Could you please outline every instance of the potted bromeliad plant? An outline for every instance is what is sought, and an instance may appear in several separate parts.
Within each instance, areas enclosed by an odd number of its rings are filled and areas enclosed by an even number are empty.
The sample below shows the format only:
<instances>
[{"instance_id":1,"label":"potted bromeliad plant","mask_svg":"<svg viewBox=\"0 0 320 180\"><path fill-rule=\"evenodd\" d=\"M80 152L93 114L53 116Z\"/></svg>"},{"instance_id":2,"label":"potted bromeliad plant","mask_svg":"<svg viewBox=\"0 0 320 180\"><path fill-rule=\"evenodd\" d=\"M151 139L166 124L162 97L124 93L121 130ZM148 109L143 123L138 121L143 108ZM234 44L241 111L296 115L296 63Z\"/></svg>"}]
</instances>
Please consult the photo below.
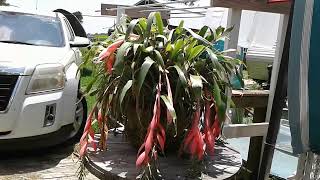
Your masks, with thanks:
<instances>
[{"instance_id":1,"label":"potted bromeliad plant","mask_svg":"<svg viewBox=\"0 0 320 180\"><path fill-rule=\"evenodd\" d=\"M242 62L225 55L227 51L221 52L214 49L215 42L224 38L232 30L219 27L215 31L206 26L197 33L183 26L183 21L177 28L170 30L164 26L159 12L154 12L149 15L148 19L144 18L126 21L117 27L112 39L105 49L99 55L93 80L87 89L87 94L95 95L97 100L88 118L84 133L80 142L81 147L80 152L81 157L85 154L88 144L92 144L92 148L106 149L108 129L123 123L126 139L137 149L138 155L136 161L136 166L142 169L153 164L161 154L171 152L190 157L196 160L202 160L207 154L211 156L214 152L215 141L220 135L223 123L226 118L226 108L232 99L225 93L231 88L230 77L237 77L237 66ZM94 132L92 126L94 121L98 123L100 137L100 142L96 144L94 140Z\"/></svg>"}]
</instances>

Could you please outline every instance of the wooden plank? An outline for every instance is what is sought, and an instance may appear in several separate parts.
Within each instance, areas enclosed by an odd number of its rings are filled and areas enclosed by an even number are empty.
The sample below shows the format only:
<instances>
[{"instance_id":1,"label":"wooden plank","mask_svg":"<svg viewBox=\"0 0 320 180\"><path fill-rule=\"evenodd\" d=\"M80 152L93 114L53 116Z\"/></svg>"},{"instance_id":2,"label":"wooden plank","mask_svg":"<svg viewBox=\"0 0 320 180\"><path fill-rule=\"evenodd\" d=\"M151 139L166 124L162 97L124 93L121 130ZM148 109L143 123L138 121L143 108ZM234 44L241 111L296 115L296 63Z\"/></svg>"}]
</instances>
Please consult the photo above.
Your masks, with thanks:
<instances>
[{"instance_id":1,"label":"wooden plank","mask_svg":"<svg viewBox=\"0 0 320 180\"><path fill-rule=\"evenodd\" d=\"M269 90L233 90L232 93L234 97L268 97L269 95Z\"/></svg>"},{"instance_id":2,"label":"wooden plank","mask_svg":"<svg viewBox=\"0 0 320 180\"><path fill-rule=\"evenodd\" d=\"M261 11L275 13L285 14L289 14L290 12L291 4L290 2L274 3L269 4L268 5L267 0L211 0L211 6L216 7L238 8L241 9L246 10Z\"/></svg>"},{"instance_id":3,"label":"wooden plank","mask_svg":"<svg viewBox=\"0 0 320 180\"><path fill-rule=\"evenodd\" d=\"M117 16L117 12L116 10L114 11L109 11L106 9L117 8L117 5L109 4L101 4L101 15L104 15Z\"/></svg>"},{"instance_id":4,"label":"wooden plank","mask_svg":"<svg viewBox=\"0 0 320 180\"><path fill-rule=\"evenodd\" d=\"M267 107L268 103L269 91L267 90L243 90L245 91L237 90L233 90L232 93L232 99L235 104L237 108L254 107Z\"/></svg>"},{"instance_id":5,"label":"wooden plank","mask_svg":"<svg viewBox=\"0 0 320 180\"><path fill-rule=\"evenodd\" d=\"M146 17L147 18L150 13L151 12L140 12L140 11L149 9L146 7L141 7L143 8L127 9L125 10L125 14L132 18L133 19L144 17ZM111 4L101 4L101 15L117 16L117 10L106 10L108 9L117 8L117 5ZM160 11L162 19L169 19L170 17L170 12L168 11Z\"/></svg>"},{"instance_id":6,"label":"wooden plank","mask_svg":"<svg viewBox=\"0 0 320 180\"><path fill-rule=\"evenodd\" d=\"M223 134L226 138L230 138L249 137L262 136L266 135L268 127L268 123L253 123L249 124L229 124L224 126L223 130Z\"/></svg>"}]
</instances>

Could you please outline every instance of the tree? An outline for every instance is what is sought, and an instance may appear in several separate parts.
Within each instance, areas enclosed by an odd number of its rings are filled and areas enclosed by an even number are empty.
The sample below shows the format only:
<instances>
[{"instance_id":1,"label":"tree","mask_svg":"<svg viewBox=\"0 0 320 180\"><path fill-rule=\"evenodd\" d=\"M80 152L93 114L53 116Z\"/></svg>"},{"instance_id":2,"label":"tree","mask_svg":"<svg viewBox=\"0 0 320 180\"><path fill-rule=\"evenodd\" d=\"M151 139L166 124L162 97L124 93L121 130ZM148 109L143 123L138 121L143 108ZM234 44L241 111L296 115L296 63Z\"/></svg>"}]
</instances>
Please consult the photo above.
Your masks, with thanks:
<instances>
[{"instance_id":1,"label":"tree","mask_svg":"<svg viewBox=\"0 0 320 180\"><path fill-rule=\"evenodd\" d=\"M10 4L6 3L6 0L5 0L0 0L0 6L8 6Z\"/></svg>"},{"instance_id":2,"label":"tree","mask_svg":"<svg viewBox=\"0 0 320 180\"><path fill-rule=\"evenodd\" d=\"M77 11L73 13L74 17L75 15L79 21L80 22L82 23L83 21L83 17L81 12L79 11Z\"/></svg>"}]
</instances>

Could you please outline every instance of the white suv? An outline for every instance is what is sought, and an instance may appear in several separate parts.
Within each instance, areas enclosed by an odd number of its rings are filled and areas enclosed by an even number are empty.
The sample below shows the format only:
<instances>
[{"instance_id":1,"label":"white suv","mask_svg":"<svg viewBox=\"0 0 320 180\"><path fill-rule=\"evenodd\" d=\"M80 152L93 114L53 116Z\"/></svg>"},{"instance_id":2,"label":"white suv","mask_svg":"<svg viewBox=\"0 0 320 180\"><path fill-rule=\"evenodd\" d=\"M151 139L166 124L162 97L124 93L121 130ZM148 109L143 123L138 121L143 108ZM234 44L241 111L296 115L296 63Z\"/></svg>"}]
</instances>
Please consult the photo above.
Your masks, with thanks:
<instances>
[{"instance_id":1,"label":"white suv","mask_svg":"<svg viewBox=\"0 0 320 180\"><path fill-rule=\"evenodd\" d=\"M80 137L85 123L86 115L86 103L84 99L77 103L80 99L79 90L79 81L78 66L81 62L81 54L78 47L87 47L91 42L86 38L86 34L78 20L71 14L63 10L47 13L29 13L25 11L4 7L0 7L0 150L9 149L24 149L48 146L60 143L69 139L76 139Z\"/></svg>"}]
</instances>

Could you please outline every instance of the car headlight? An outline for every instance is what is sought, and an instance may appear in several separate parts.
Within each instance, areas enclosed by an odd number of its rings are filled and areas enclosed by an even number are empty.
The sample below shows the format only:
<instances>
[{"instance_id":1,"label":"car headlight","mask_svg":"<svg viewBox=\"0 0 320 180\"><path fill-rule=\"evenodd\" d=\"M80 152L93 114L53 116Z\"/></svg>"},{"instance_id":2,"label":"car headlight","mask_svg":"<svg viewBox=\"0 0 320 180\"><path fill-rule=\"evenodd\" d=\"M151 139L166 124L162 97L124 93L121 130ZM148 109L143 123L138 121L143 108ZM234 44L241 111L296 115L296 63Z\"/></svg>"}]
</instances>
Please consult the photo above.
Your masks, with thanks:
<instances>
[{"instance_id":1,"label":"car headlight","mask_svg":"<svg viewBox=\"0 0 320 180\"><path fill-rule=\"evenodd\" d=\"M35 70L32 76L26 92L28 94L56 90L63 89L65 85L66 78L65 75L64 66L61 64L44 64L36 66Z\"/></svg>"}]
</instances>

